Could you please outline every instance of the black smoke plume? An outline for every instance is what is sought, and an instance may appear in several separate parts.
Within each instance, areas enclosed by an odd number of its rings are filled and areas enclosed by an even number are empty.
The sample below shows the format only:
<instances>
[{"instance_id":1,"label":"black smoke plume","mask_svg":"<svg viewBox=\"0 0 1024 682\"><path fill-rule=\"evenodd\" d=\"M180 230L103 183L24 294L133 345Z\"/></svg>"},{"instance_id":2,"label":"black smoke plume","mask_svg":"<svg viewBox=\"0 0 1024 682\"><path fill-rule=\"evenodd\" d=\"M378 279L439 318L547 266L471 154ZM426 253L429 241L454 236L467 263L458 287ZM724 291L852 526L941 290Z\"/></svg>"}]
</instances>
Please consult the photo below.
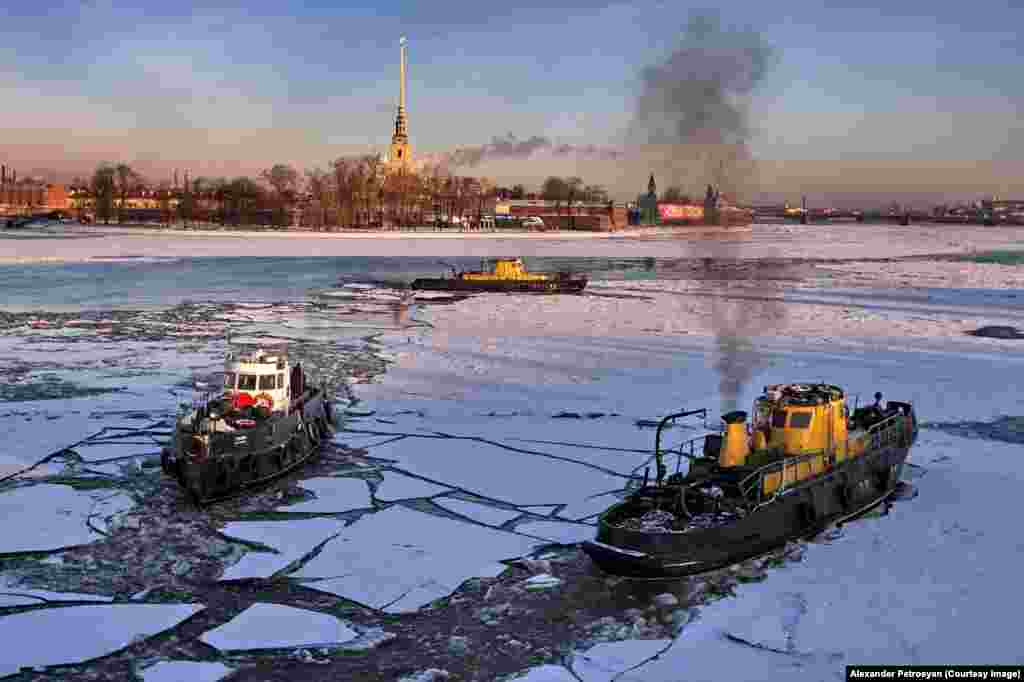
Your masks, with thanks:
<instances>
[{"instance_id":1,"label":"black smoke plume","mask_svg":"<svg viewBox=\"0 0 1024 682\"><path fill-rule=\"evenodd\" d=\"M692 14L675 49L661 62L641 70L641 85L627 139L648 149L650 166L663 186L678 186L700 194L708 183L734 198L743 192L754 171L748 145L752 132L748 102L775 62L776 52L756 30L725 27L718 13L703 11ZM727 237L711 237L700 245L706 254L704 279L712 293L711 319L716 339L714 366L718 372L723 413L737 409L740 396L765 359L751 337L772 335L784 325L786 311L776 284L760 279L755 261L742 261L742 243ZM751 271L744 281L733 281L721 274L740 267ZM742 297L730 297L735 286Z\"/></svg>"},{"instance_id":2,"label":"black smoke plume","mask_svg":"<svg viewBox=\"0 0 1024 682\"><path fill-rule=\"evenodd\" d=\"M474 167L486 161L517 159L527 159L542 155L561 157L574 156L581 159L600 160L615 160L623 157L623 152L612 148L589 145L556 144L548 138L541 136L534 136L520 140L510 133L505 137L494 137L489 144L459 149L447 156L447 165L454 167L465 166Z\"/></svg>"},{"instance_id":3,"label":"black smoke plume","mask_svg":"<svg viewBox=\"0 0 1024 682\"><path fill-rule=\"evenodd\" d=\"M652 147L660 158L654 164L668 186L691 187L699 192L709 183L734 196L744 190L752 166L748 143L751 133L748 101L776 61L777 51L754 29L737 29L724 26L718 13L703 10L692 15L683 31L679 44L663 62L643 68L640 75L641 87L627 136L631 142Z\"/></svg>"}]
</instances>

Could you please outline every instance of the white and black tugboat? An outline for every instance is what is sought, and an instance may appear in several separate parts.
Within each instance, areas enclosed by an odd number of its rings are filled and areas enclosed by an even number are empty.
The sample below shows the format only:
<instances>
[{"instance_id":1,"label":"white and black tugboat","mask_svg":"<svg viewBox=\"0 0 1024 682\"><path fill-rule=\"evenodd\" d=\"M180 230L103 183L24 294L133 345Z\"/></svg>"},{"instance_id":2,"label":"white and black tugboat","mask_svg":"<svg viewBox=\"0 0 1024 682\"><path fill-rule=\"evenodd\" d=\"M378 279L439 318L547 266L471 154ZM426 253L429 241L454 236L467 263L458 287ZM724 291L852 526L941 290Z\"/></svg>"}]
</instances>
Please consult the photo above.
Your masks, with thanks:
<instances>
[{"instance_id":1,"label":"white and black tugboat","mask_svg":"<svg viewBox=\"0 0 1024 682\"><path fill-rule=\"evenodd\" d=\"M323 443L330 439L335 429L330 397L325 386L311 383L300 364L291 365L285 354L256 351L249 353L228 353L225 364L223 393L215 397L207 396L178 419L172 440L161 456L162 471L177 480L196 504L200 505L231 497L248 488L263 484L301 466L315 455Z\"/></svg>"},{"instance_id":2,"label":"white and black tugboat","mask_svg":"<svg viewBox=\"0 0 1024 682\"><path fill-rule=\"evenodd\" d=\"M784 384L768 386L754 404L752 423L748 425L746 412L736 411L723 415L724 433L711 433L663 451L662 430L675 418L708 414L704 408L667 416L658 424L654 458L657 469L653 482L645 470L641 487L600 515L596 540L584 543L583 550L607 573L639 578L679 577L718 569L767 552L799 538L813 535L831 525L859 516L887 499L896 490L905 461L919 431L911 403L891 401L883 408L879 392L874 405L848 412L842 388L825 384ZM670 475L664 458L676 456L676 472ZM685 475L679 470L683 458L690 461Z\"/></svg>"}]
</instances>

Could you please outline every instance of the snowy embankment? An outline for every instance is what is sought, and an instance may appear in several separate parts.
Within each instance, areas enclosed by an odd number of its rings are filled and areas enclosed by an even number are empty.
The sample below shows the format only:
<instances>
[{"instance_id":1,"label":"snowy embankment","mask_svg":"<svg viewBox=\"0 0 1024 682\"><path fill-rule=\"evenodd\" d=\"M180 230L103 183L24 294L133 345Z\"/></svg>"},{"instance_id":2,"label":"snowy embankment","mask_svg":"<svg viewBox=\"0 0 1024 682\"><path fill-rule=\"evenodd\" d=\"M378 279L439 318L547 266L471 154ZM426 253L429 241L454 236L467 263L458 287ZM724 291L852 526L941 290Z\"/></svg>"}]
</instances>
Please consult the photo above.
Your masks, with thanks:
<instances>
[{"instance_id":1,"label":"snowy embankment","mask_svg":"<svg viewBox=\"0 0 1024 682\"><path fill-rule=\"evenodd\" d=\"M996 229L973 226L904 226L851 224L814 226L760 224L741 231L682 228L642 229L608 233L421 233L387 232L343 233L215 232L95 227L62 228L36 240L21 232L0 232L0 263L68 262L115 258L234 256L292 257L327 256L517 256L680 257L724 256L723 249L742 246L744 258L807 258L830 259L879 258L1017 248L1024 244L1024 228L1004 227Z\"/></svg>"}]
</instances>

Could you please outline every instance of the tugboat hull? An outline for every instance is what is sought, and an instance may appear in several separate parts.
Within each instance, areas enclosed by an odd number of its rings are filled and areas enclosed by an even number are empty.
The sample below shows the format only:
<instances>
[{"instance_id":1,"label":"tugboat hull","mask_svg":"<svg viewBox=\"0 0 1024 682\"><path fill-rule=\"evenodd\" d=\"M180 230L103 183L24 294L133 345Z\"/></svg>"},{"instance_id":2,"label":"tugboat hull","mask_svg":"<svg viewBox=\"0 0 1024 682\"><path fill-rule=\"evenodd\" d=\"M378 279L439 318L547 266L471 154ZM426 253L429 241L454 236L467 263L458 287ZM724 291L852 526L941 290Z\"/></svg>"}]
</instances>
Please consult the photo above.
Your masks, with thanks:
<instances>
[{"instance_id":1,"label":"tugboat hull","mask_svg":"<svg viewBox=\"0 0 1024 682\"><path fill-rule=\"evenodd\" d=\"M193 448L195 433L181 426L176 430L170 446L162 451L161 463L164 473L175 479L196 505L203 505L232 497L242 492L268 483L303 465L315 456L325 442L329 441L335 430L330 405L320 389L313 389L298 409L285 416L274 416L253 427L211 434L212 454L207 455Z\"/></svg>"},{"instance_id":2,"label":"tugboat hull","mask_svg":"<svg viewBox=\"0 0 1024 682\"><path fill-rule=\"evenodd\" d=\"M470 281L457 278L418 278L412 282L411 286L413 290L436 291L516 293L580 293L585 287L587 283L587 278L558 279L542 281L536 280L525 280L521 281L509 280L479 281L481 280Z\"/></svg>"},{"instance_id":3,"label":"tugboat hull","mask_svg":"<svg viewBox=\"0 0 1024 682\"><path fill-rule=\"evenodd\" d=\"M828 473L790 488L734 522L716 528L696 529L685 532L651 532L612 525L606 520L629 502L614 506L601 516L596 541L583 543L583 549L604 572L620 576L649 579L682 577L722 568L784 546L786 542L812 536L832 525L859 516L880 504L894 492L909 452L909 447L890 446L845 462Z\"/></svg>"}]
</instances>

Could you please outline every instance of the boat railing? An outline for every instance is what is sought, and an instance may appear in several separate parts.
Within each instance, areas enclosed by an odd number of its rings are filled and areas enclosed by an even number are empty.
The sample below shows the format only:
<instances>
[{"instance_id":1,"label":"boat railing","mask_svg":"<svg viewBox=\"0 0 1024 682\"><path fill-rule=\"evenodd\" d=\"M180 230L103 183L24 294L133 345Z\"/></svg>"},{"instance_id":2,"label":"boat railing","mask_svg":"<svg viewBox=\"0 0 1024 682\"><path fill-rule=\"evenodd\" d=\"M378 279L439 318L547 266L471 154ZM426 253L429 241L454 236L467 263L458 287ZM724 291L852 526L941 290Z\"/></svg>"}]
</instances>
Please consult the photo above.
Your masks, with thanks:
<instances>
[{"instance_id":1,"label":"boat railing","mask_svg":"<svg viewBox=\"0 0 1024 682\"><path fill-rule=\"evenodd\" d=\"M682 458L695 459L699 457L697 443L700 442L702 451L705 435L693 438L683 442L673 449L662 450L662 433L666 426L680 418L699 415L703 418L706 426L707 414L707 408L684 411L666 416L659 421L656 433L654 454L642 464L633 469L632 474L633 478L639 478L640 472L648 468L653 461L656 466L656 480L660 484L667 473L667 468L664 463L664 455L676 455L676 473L680 471ZM648 474L644 474L645 480Z\"/></svg>"},{"instance_id":2,"label":"boat railing","mask_svg":"<svg viewBox=\"0 0 1024 682\"><path fill-rule=\"evenodd\" d=\"M685 459L689 460L702 458L703 449L706 435L702 435L682 442L676 447L659 451L663 462L666 455L675 455L676 461L674 473L680 473L682 466L682 461ZM656 464L659 458L658 454L654 454L640 465L633 469L631 475L635 478L639 478L644 470L649 467L652 463Z\"/></svg>"},{"instance_id":3,"label":"boat railing","mask_svg":"<svg viewBox=\"0 0 1024 682\"><path fill-rule=\"evenodd\" d=\"M822 456L829 459L835 454L833 449L818 449L790 456L763 466L740 480L739 487L745 499L758 503L782 493L789 487L804 480L799 476L801 464L809 469L814 461L821 461ZM860 437L866 441L865 445L870 451L900 443L904 438L905 415L896 414L885 418L867 429ZM779 483L770 495L765 495L765 478L771 475L779 475ZM848 454L849 459L860 455ZM846 453L852 453L848 444Z\"/></svg>"}]
</instances>

